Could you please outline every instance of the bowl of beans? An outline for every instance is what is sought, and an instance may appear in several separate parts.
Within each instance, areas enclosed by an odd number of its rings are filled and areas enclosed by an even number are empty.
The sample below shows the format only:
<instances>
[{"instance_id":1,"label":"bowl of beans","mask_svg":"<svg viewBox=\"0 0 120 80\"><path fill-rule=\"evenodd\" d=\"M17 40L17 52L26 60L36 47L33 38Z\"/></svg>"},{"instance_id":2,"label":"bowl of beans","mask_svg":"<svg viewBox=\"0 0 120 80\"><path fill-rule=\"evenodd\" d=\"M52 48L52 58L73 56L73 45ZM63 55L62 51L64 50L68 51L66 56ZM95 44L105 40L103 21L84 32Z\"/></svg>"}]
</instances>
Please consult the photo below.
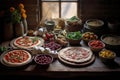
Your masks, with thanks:
<instances>
[{"instance_id":1,"label":"bowl of beans","mask_svg":"<svg viewBox=\"0 0 120 80\"><path fill-rule=\"evenodd\" d=\"M105 44L100 40L92 40L88 42L88 45L93 52L98 52L105 48Z\"/></svg>"},{"instance_id":2,"label":"bowl of beans","mask_svg":"<svg viewBox=\"0 0 120 80\"><path fill-rule=\"evenodd\" d=\"M106 63L110 63L113 62L116 57L116 53L110 50L106 49L102 50L99 52L99 58L100 58L102 62Z\"/></svg>"},{"instance_id":3,"label":"bowl of beans","mask_svg":"<svg viewBox=\"0 0 120 80\"><path fill-rule=\"evenodd\" d=\"M35 63L40 66L49 66L53 61L53 57L51 55L47 54L37 54L36 56L35 54L34 61Z\"/></svg>"}]
</instances>

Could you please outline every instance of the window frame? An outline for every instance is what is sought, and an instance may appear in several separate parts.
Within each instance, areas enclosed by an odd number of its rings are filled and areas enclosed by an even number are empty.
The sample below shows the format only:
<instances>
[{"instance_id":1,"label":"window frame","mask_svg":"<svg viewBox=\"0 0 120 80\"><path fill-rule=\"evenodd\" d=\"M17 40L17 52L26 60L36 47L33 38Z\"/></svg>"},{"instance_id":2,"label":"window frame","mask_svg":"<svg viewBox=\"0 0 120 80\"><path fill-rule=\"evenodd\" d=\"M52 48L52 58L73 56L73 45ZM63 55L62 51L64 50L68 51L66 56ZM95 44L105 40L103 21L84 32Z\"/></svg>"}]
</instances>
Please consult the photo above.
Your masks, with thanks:
<instances>
[{"instance_id":1,"label":"window frame","mask_svg":"<svg viewBox=\"0 0 120 80\"><path fill-rule=\"evenodd\" d=\"M43 19L42 18L42 3L45 2L58 2L59 6L59 18L61 18L61 3L64 2L76 2L77 4L77 16L80 17L80 1L82 0L72 1L64 1L60 0L56 1L45 1L39 0L39 20Z\"/></svg>"}]
</instances>

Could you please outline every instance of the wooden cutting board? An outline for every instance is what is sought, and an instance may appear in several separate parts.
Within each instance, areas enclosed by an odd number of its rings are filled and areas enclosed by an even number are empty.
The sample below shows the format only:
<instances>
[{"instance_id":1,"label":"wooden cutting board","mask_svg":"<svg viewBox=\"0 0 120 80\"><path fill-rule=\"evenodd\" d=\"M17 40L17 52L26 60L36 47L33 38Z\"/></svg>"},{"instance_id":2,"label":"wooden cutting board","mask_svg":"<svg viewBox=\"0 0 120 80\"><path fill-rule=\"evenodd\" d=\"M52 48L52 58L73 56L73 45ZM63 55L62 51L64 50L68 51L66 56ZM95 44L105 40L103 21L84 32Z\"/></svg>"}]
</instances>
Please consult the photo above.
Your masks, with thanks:
<instances>
[{"instance_id":1,"label":"wooden cutting board","mask_svg":"<svg viewBox=\"0 0 120 80\"><path fill-rule=\"evenodd\" d=\"M81 63L75 63L67 61L62 58L58 55L58 58L60 62L66 65L76 67L80 67L87 66L91 64L95 61L95 55L93 55L89 61Z\"/></svg>"}]
</instances>

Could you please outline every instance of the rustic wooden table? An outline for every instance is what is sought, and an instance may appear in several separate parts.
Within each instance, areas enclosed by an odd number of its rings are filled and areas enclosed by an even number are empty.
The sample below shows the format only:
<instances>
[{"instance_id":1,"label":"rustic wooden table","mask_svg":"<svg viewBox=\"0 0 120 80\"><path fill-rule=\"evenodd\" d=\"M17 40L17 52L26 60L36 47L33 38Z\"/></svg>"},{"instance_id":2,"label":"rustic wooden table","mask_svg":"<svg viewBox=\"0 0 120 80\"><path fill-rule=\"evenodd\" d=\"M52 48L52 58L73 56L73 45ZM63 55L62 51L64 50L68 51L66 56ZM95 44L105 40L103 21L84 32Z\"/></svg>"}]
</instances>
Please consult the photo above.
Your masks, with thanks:
<instances>
[{"instance_id":1,"label":"rustic wooden table","mask_svg":"<svg viewBox=\"0 0 120 80\"><path fill-rule=\"evenodd\" d=\"M0 68L0 75L5 76L15 76L13 75L20 76L38 76L36 77L40 76L50 78L75 78L75 77L77 78L82 77L86 78L93 77L91 78L96 77L98 77L96 78L106 76L108 79L108 77L112 77L116 78L119 77L120 69L120 57L116 57L115 62L110 64L111 65L107 65L101 62L101 61L97 55L95 57L95 61L89 65L80 67L75 67L67 65L66 65L62 63L57 59L54 60L52 64L50 64L50 66L46 68L39 67L33 62L28 65L24 67L18 68L16 68L12 69L14 68L4 67L1 63ZM0 45L3 46L8 47L10 42L11 41L6 41L8 42L4 42ZM115 74L116 73L118 74Z\"/></svg>"}]
</instances>

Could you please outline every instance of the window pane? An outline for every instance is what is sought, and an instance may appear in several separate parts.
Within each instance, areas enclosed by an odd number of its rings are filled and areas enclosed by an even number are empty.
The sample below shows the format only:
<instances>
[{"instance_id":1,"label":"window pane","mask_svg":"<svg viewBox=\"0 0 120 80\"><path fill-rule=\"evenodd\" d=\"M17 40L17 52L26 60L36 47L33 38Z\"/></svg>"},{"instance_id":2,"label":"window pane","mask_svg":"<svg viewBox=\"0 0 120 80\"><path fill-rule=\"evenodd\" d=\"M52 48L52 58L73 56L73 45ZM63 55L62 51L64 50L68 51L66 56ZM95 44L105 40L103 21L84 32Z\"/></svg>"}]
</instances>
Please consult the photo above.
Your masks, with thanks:
<instances>
[{"instance_id":1,"label":"window pane","mask_svg":"<svg viewBox=\"0 0 120 80\"><path fill-rule=\"evenodd\" d=\"M79 1L77 0L40 0L43 1Z\"/></svg>"},{"instance_id":2,"label":"window pane","mask_svg":"<svg viewBox=\"0 0 120 80\"><path fill-rule=\"evenodd\" d=\"M77 3L73 2L72 3L70 2L62 2L61 7L62 11L61 9L61 17L64 18L69 18L73 16L77 16Z\"/></svg>"},{"instance_id":3,"label":"window pane","mask_svg":"<svg viewBox=\"0 0 120 80\"><path fill-rule=\"evenodd\" d=\"M58 0L40 0L43 1L60 1Z\"/></svg>"},{"instance_id":4,"label":"window pane","mask_svg":"<svg viewBox=\"0 0 120 80\"><path fill-rule=\"evenodd\" d=\"M43 17L42 15L43 19L59 18L59 6L58 2L43 2L42 7L42 13Z\"/></svg>"},{"instance_id":5,"label":"window pane","mask_svg":"<svg viewBox=\"0 0 120 80\"><path fill-rule=\"evenodd\" d=\"M63 1L79 1L77 0L60 0Z\"/></svg>"}]
</instances>

